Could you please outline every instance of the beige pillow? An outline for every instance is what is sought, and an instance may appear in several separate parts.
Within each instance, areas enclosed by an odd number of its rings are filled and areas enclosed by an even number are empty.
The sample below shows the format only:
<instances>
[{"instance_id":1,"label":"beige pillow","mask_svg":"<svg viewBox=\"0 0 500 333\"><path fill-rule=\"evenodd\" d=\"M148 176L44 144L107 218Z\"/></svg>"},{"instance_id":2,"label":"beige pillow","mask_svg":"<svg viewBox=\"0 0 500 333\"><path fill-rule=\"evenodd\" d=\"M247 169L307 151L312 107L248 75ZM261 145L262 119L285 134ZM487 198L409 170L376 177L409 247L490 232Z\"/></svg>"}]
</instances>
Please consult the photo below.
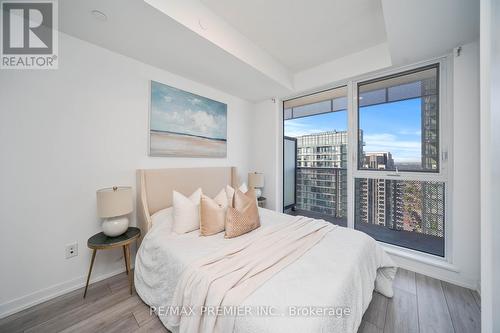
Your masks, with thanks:
<instances>
[{"instance_id":1,"label":"beige pillow","mask_svg":"<svg viewBox=\"0 0 500 333\"><path fill-rule=\"evenodd\" d=\"M215 234L224 231L225 225L225 221L226 213L229 203L228 196L226 192L226 189L222 189L214 199L202 194L200 204L200 234L203 236L207 236Z\"/></svg>"},{"instance_id":2,"label":"beige pillow","mask_svg":"<svg viewBox=\"0 0 500 333\"><path fill-rule=\"evenodd\" d=\"M234 207L228 207L225 222L225 238L230 238L237 237L260 227L260 221L257 204L255 198L255 193L253 189L251 189L245 193L239 190L236 190L234 196Z\"/></svg>"}]
</instances>

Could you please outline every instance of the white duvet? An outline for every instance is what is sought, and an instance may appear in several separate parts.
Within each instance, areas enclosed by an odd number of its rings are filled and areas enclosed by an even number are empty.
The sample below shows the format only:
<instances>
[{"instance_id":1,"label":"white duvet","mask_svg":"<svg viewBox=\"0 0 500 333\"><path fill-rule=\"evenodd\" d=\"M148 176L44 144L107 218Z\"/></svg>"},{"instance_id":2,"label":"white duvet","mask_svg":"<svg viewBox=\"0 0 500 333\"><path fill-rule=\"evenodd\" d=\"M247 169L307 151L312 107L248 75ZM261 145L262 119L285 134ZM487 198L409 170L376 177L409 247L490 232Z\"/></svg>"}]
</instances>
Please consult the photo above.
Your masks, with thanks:
<instances>
[{"instance_id":1,"label":"white duvet","mask_svg":"<svg viewBox=\"0 0 500 333\"><path fill-rule=\"evenodd\" d=\"M251 310L236 317L234 328L234 332L356 332L364 312L370 303L374 288L388 297L392 297L392 283L396 270L394 263L384 251L372 238L361 232L337 226L304 255L272 277L245 300L241 306ZM223 233L207 237L199 236L199 230L181 236L171 232L172 212L170 208L153 215L153 228L145 237L137 254L135 266L135 286L138 294L147 304L165 312L172 306L174 291L181 275L189 263L209 255L234 241L223 237ZM261 225L265 227L277 223L287 223L296 218L264 209L260 209ZM159 315L165 325L168 317ZM178 328L165 326L175 332Z\"/></svg>"}]
</instances>

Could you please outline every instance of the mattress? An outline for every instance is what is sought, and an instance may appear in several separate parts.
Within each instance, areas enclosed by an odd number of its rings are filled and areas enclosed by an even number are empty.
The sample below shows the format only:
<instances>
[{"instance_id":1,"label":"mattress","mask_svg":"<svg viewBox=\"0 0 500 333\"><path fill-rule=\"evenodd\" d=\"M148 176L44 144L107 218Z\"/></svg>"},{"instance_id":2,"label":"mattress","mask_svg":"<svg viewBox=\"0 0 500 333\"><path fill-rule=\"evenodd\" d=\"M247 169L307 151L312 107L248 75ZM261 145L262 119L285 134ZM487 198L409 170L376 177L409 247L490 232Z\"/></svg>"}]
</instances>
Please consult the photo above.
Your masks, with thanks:
<instances>
[{"instance_id":1,"label":"mattress","mask_svg":"<svg viewBox=\"0 0 500 333\"><path fill-rule=\"evenodd\" d=\"M339 226L325 236L323 240L308 251L297 260L276 274L247 298L241 306L254 310L238 316L235 321L234 332L356 332L361 322L362 317L371 300L374 288L389 297L392 297L392 283L396 270L395 265L377 242L364 233ZM198 230L182 235L178 235L172 232L172 209L168 208L159 212L152 216L153 226L149 233L145 236L137 253L134 274L136 291L145 303L160 310L160 319L166 325L166 318L161 311L177 305L172 303L175 289L181 275L190 263L229 245L234 239L225 239L223 233L206 237L200 236ZM295 217L260 208L259 212L263 228L278 223L286 223L292 221ZM165 326L175 333L178 328Z\"/></svg>"}]
</instances>

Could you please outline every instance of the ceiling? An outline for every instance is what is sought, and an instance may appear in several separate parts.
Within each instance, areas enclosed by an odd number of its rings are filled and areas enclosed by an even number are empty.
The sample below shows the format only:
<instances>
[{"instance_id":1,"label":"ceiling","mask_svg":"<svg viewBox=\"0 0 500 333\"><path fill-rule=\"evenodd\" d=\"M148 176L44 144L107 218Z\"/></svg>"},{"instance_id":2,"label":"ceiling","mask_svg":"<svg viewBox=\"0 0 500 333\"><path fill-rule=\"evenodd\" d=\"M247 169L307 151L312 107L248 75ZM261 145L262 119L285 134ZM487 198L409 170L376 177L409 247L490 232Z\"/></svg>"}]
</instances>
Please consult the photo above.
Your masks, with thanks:
<instances>
[{"instance_id":1,"label":"ceiling","mask_svg":"<svg viewBox=\"0 0 500 333\"><path fill-rule=\"evenodd\" d=\"M210 9L294 72L304 70L321 64L371 47L384 42L386 38L384 19L380 0L311 0L307 1L299 0L200 0Z\"/></svg>"},{"instance_id":2,"label":"ceiling","mask_svg":"<svg viewBox=\"0 0 500 333\"><path fill-rule=\"evenodd\" d=\"M274 80L218 47L141 0L65 0L59 2L59 27L61 31L68 34L148 64L214 87L231 94L251 101L255 101L285 93L291 91ZM107 22L101 22L90 14L95 9L107 14Z\"/></svg>"},{"instance_id":3,"label":"ceiling","mask_svg":"<svg viewBox=\"0 0 500 333\"><path fill-rule=\"evenodd\" d=\"M479 35L479 0L471 0L250 0L65 0L59 2L59 28L65 33L151 65L205 84L250 101L259 101L272 97L290 96L342 79L392 66L406 64L449 53L454 47L477 39ZM95 9L104 12L108 18L104 23L90 14Z\"/></svg>"},{"instance_id":4,"label":"ceiling","mask_svg":"<svg viewBox=\"0 0 500 333\"><path fill-rule=\"evenodd\" d=\"M398 65L408 64L417 61L442 55L458 46L479 39L479 0L422 0L416 1L382 0L388 42L393 64Z\"/></svg>"}]
</instances>

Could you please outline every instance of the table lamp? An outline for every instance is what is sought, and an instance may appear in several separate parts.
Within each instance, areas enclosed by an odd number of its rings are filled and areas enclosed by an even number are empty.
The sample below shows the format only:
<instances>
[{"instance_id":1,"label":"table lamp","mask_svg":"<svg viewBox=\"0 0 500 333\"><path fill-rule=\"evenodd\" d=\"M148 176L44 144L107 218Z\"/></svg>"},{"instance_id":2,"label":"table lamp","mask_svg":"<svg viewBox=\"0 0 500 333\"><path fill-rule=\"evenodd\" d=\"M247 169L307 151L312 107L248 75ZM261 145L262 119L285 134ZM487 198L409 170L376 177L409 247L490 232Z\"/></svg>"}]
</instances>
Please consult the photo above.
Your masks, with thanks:
<instances>
[{"instance_id":1,"label":"table lamp","mask_svg":"<svg viewBox=\"0 0 500 333\"><path fill-rule=\"evenodd\" d=\"M103 233L110 237L115 237L120 235L127 231L129 224L129 220L127 215L133 211L132 188L130 187L118 187L114 187L101 189L97 191L97 209L99 217L103 218L104 220L102 224Z\"/></svg>"},{"instance_id":2,"label":"table lamp","mask_svg":"<svg viewBox=\"0 0 500 333\"><path fill-rule=\"evenodd\" d=\"M264 174L255 172L253 173L249 173L248 176L248 182L249 186L254 188L255 190L256 197L258 198L262 196L262 189L264 186Z\"/></svg>"}]
</instances>

